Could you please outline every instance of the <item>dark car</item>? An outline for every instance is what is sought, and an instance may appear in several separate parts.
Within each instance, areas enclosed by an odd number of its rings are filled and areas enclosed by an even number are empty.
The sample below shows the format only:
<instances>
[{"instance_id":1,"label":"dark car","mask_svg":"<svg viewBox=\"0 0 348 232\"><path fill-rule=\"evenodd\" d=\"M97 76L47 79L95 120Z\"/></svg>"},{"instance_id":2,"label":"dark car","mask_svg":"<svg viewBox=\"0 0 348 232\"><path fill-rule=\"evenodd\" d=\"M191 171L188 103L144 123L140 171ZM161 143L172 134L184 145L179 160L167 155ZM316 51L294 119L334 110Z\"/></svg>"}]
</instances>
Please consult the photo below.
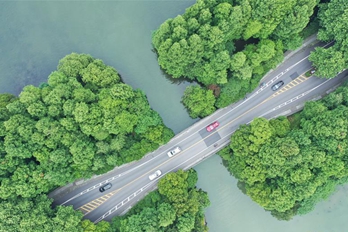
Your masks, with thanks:
<instances>
[{"instance_id":1,"label":"dark car","mask_svg":"<svg viewBox=\"0 0 348 232\"><path fill-rule=\"evenodd\" d=\"M280 87L284 85L284 82L282 81L280 81L278 82L271 87L273 91L275 91L279 89Z\"/></svg>"},{"instance_id":2,"label":"dark car","mask_svg":"<svg viewBox=\"0 0 348 232\"><path fill-rule=\"evenodd\" d=\"M209 133L210 132L215 129L215 128L219 126L219 123L216 121L206 127L206 129Z\"/></svg>"},{"instance_id":3,"label":"dark car","mask_svg":"<svg viewBox=\"0 0 348 232\"><path fill-rule=\"evenodd\" d=\"M112 184L110 183L108 183L104 185L99 188L99 191L102 192L103 192L111 188L112 186Z\"/></svg>"}]
</instances>

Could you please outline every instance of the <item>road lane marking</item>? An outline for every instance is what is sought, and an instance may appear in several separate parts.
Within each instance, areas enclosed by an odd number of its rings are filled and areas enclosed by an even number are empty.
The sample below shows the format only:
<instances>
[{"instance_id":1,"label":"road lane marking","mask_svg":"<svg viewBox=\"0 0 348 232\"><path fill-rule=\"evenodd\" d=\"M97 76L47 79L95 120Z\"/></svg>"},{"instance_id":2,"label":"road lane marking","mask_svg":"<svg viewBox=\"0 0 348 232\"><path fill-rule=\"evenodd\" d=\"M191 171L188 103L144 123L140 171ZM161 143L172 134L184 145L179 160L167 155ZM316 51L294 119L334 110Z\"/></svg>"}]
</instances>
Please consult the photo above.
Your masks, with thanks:
<instances>
[{"instance_id":1,"label":"road lane marking","mask_svg":"<svg viewBox=\"0 0 348 232\"><path fill-rule=\"evenodd\" d=\"M102 204L103 203L97 203L96 200L95 200L90 203L98 206Z\"/></svg>"},{"instance_id":2,"label":"road lane marking","mask_svg":"<svg viewBox=\"0 0 348 232\"><path fill-rule=\"evenodd\" d=\"M118 189L117 189L113 191L89 202L83 205L76 210L80 210L84 215L86 215L91 212L95 209L97 208L104 203L110 198L114 195L120 190Z\"/></svg>"},{"instance_id":3,"label":"road lane marking","mask_svg":"<svg viewBox=\"0 0 348 232\"><path fill-rule=\"evenodd\" d=\"M79 208L86 210L87 211L88 211L93 208L88 205L85 205Z\"/></svg>"}]
</instances>

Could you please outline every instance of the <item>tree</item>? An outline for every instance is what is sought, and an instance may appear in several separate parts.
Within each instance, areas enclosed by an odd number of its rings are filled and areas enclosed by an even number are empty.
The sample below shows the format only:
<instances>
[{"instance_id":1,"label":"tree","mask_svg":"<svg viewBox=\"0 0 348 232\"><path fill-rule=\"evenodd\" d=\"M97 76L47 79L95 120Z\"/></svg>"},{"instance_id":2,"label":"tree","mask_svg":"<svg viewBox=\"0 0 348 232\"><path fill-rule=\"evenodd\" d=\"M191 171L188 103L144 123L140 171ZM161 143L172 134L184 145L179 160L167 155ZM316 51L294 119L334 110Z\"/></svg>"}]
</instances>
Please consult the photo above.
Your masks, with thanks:
<instances>
[{"instance_id":1,"label":"tree","mask_svg":"<svg viewBox=\"0 0 348 232\"><path fill-rule=\"evenodd\" d=\"M201 88L198 86L188 86L185 91L184 95L182 99L183 104L188 108L189 113L192 118L200 117L204 117L214 112L215 110L214 103L215 105L215 98L213 94L213 91L209 90L205 90Z\"/></svg>"},{"instance_id":2,"label":"tree","mask_svg":"<svg viewBox=\"0 0 348 232\"><path fill-rule=\"evenodd\" d=\"M102 60L97 59L92 62L89 63L88 66L80 71L80 75L82 76L82 80L87 84L90 84L92 89L96 87L99 88L108 87L119 82L120 78L117 73L115 69L111 67L104 64Z\"/></svg>"},{"instance_id":3,"label":"tree","mask_svg":"<svg viewBox=\"0 0 348 232\"><path fill-rule=\"evenodd\" d=\"M262 26L261 22L254 20L256 21L249 21L249 22L244 32L243 39L246 40L260 32L261 29L263 25Z\"/></svg>"},{"instance_id":4,"label":"tree","mask_svg":"<svg viewBox=\"0 0 348 232\"><path fill-rule=\"evenodd\" d=\"M317 69L316 74L322 77L331 78L337 75L337 73L348 67L346 55L348 47L347 45L348 39L347 32L348 34L348 26L347 22L348 16L348 12L344 9L347 9L348 5L347 1L341 0L333 0L328 3L320 4L318 16L321 28L319 30L318 35L318 39L328 42L334 40L335 42L334 46L326 49L322 48L318 48L313 52L311 54L309 59Z\"/></svg>"},{"instance_id":5,"label":"tree","mask_svg":"<svg viewBox=\"0 0 348 232\"><path fill-rule=\"evenodd\" d=\"M282 137L286 135L290 130L290 123L287 119L286 117L279 117L276 119L270 120L270 124L274 129L274 131L277 136Z\"/></svg>"},{"instance_id":6,"label":"tree","mask_svg":"<svg viewBox=\"0 0 348 232\"><path fill-rule=\"evenodd\" d=\"M161 227L167 227L173 223L176 218L176 214L175 210L170 204L166 203L160 203L157 210L158 215L159 225Z\"/></svg>"},{"instance_id":7,"label":"tree","mask_svg":"<svg viewBox=\"0 0 348 232\"><path fill-rule=\"evenodd\" d=\"M58 65L57 70L62 73L68 77L76 77L80 76L80 71L88 66L88 64L92 62L94 60L93 59L90 55L73 53L69 55L60 60Z\"/></svg>"},{"instance_id":8,"label":"tree","mask_svg":"<svg viewBox=\"0 0 348 232\"><path fill-rule=\"evenodd\" d=\"M294 215L308 213L317 202L326 197L333 192L336 185L340 183L346 183L348 174L346 167L347 130L347 121L346 117L348 110L345 100L346 82L343 87L338 88L334 93L319 101L306 103L304 110L300 113L300 125L295 127L290 125L289 121L284 116L270 121L263 119L256 119L249 125L243 125L232 135L230 146L219 153L226 163L230 172L237 178L244 192L265 209L271 211L272 215L283 220L290 220Z\"/></svg>"},{"instance_id":9,"label":"tree","mask_svg":"<svg viewBox=\"0 0 348 232\"><path fill-rule=\"evenodd\" d=\"M191 232L194 227L194 217L191 215L189 214L185 214L178 218L178 221L177 228L179 232Z\"/></svg>"},{"instance_id":10,"label":"tree","mask_svg":"<svg viewBox=\"0 0 348 232\"><path fill-rule=\"evenodd\" d=\"M207 231L207 228L204 224L204 208L210 204L207 193L194 187L197 180L197 176L195 170L190 170L186 172L180 170L175 173L170 173L160 180L158 190L150 193L136 205L129 210L126 215L119 217L112 218L111 228L115 231L127 232L128 231L167 231Z\"/></svg>"},{"instance_id":11,"label":"tree","mask_svg":"<svg viewBox=\"0 0 348 232\"><path fill-rule=\"evenodd\" d=\"M181 170L180 170L176 173L170 173L160 180L158 184L159 193L167 197L170 202L175 202L182 201L182 199L187 199L188 195L187 189L188 187L186 180L188 176L188 174Z\"/></svg>"},{"instance_id":12,"label":"tree","mask_svg":"<svg viewBox=\"0 0 348 232\"><path fill-rule=\"evenodd\" d=\"M80 222L82 218L82 212L76 211L71 207L60 206L55 209L51 209L51 199L49 199L44 195L40 195L31 199L19 198L12 200L3 201L0 207L0 216L1 220L0 227L0 231L16 231L20 232L35 231L83 231Z\"/></svg>"},{"instance_id":13,"label":"tree","mask_svg":"<svg viewBox=\"0 0 348 232\"><path fill-rule=\"evenodd\" d=\"M299 34L307 25L309 22L310 18L313 13L314 8L318 2L317 0L312 0L300 1L291 1L290 3L292 6L290 10L286 14L281 21L274 30L273 35L277 39L282 40L284 45L286 49L290 49L293 50L300 46L302 42L302 39Z\"/></svg>"},{"instance_id":14,"label":"tree","mask_svg":"<svg viewBox=\"0 0 348 232\"><path fill-rule=\"evenodd\" d=\"M88 178L95 174L104 173L119 165L138 159L173 138L174 132L165 126L158 113L152 110L144 93L120 82L120 78L115 69L106 65L100 60L96 60L88 55L80 55L74 53L63 58L58 65L58 71L51 73L47 82L39 88L32 86L26 86L17 98L10 95L0 95L0 155L1 159L0 172L0 197L3 203L0 209L0 231L110 231L110 225L106 222L101 222L93 226L89 220L81 222L82 214L71 207L56 207L53 211L50 207L51 202L41 196L55 188L74 181L78 178ZM129 230L159 231L159 216L152 217L157 211L150 207L129 221L139 222ZM163 207L161 221L162 225L171 225L176 218L175 206ZM163 216L169 216L166 222Z\"/></svg>"},{"instance_id":15,"label":"tree","mask_svg":"<svg viewBox=\"0 0 348 232\"><path fill-rule=\"evenodd\" d=\"M346 66L346 62L343 54L334 47L327 48L327 49L320 47L319 47L315 49L315 52L312 52L309 58L310 61L313 62L314 67L316 67L316 71L315 75L319 76L320 77L332 78L336 76L338 72L342 71Z\"/></svg>"},{"instance_id":16,"label":"tree","mask_svg":"<svg viewBox=\"0 0 348 232\"><path fill-rule=\"evenodd\" d=\"M1 132L0 143L0 155L3 161L0 170L1 185L0 190L2 199L21 197L32 198L51 189L81 177L87 178L91 175L109 171L115 165L119 165L140 158L160 145L169 141L174 134L169 128L165 127L159 115L151 109L143 92L134 90L126 84L121 83L116 70L87 55L71 54L60 61L58 69L49 76L48 84L41 87L28 86L24 88L17 100L4 95L0 107L2 113L0 123ZM138 123L141 119L142 130L137 131ZM11 184L19 187L10 188ZM143 115L148 115L144 120Z\"/></svg>"}]
</instances>

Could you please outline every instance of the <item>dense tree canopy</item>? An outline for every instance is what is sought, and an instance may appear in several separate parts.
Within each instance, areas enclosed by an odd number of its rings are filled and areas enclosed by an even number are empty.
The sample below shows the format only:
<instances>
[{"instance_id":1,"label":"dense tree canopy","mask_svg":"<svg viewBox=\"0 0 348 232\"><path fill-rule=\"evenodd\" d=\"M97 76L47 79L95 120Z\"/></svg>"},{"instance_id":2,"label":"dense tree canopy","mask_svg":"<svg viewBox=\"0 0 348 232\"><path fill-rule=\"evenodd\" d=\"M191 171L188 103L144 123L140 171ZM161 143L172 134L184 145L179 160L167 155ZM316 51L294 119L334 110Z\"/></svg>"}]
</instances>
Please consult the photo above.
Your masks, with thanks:
<instances>
[{"instance_id":1,"label":"dense tree canopy","mask_svg":"<svg viewBox=\"0 0 348 232\"><path fill-rule=\"evenodd\" d=\"M58 69L49 76L47 84L41 88L35 87L30 85L25 87L17 99L7 95L2 95L0 105L1 115L0 154L2 162L0 176L1 180L0 193L0 198L5 199L18 196L27 197L33 197L78 178L87 177L93 174L105 172L118 165L139 159L145 154L165 143L173 136L173 132L165 127L159 115L150 108L144 93L120 82L120 78L115 69L106 65L100 60L95 59L88 55L74 53L65 57L59 62Z\"/></svg>"},{"instance_id":2,"label":"dense tree canopy","mask_svg":"<svg viewBox=\"0 0 348 232\"><path fill-rule=\"evenodd\" d=\"M210 204L207 194L201 190L196 189L195 186L198 178L196 172L192 169L185 172L181 170L175 173L169 173L158 182L158 190L150 193L134 207L124 216L114 218L112 222L112 228L116 231L124 232L145 231L166 231L184 232L199 231L203 232L208 230L205 224L204 217L204 208Z\"/></svg>"},{"instance_id":3,"label":"dense tree canopy","mask_svg":"<svg viewBox=\"0 0 348 232\"><path fill-rule=\"evenodd\" d=\"M21 198L2 201L0 205L0 216L1 220L0 227L0 231L16 232L39 231L73 231L71 232L83 231L78 227L79 223L82 218L82 213L74 210L72 207L58 207L55 211L50 208L51 201L45 196L40 195L30 199Z\"/></svg>"},{"instance_id":4,"label":"dense tree canopy","mask_svg":"<svg viewBox=\"0 0 348 232\"><path fill-rule=\"evenodd\" d=\"M95 173L104 172L115 166L137 159L165 143L173 136L173 132L164 125L159 115L150 108L144 93L121 82L116 70L87 55L74 53L65 57L59 62L58 69L50 75L47 83L38 87L26 86L18 97L8 94L0 94L0 161L0 198L2 199L0 207L0 231L18 232L39 231L105 232L120 231L207 231L204 219L204 208L210 204L206 193L195 188L198 178L194 169L186 172L180 170L161 179L158 191L151 193L125 216L115 218L115 223L100 222L96 225L88 220L82 220L82 214L71 207L58 206L54 209L51 208L52 199L48 199L44 194L56 187L81 177L85 178ZM178 188L173 188L173 183Z\"/></svg>"},{"instance_id":5,"label":"dense tree canopy","mask_svg":"<svg viewBox=\"0 0 348 232\"><path fill-rule=\"evenodd\" d=\"M244 125L232 135L230 146L222 151L220 155L224 159L229 171L239 180L239 184L251 198L278 218L288 219L297 214L304 214L311 210L318 201L329 196L334 190L336 185L348 182L348 137L348 85L346 84L320 101L306 103L304 110L300 114L301 119L298 127L290 127L290 123L287 118L282 117L268 121L262 118L255 119L250 125Z\"/></svg>"},{"instance_id":6,"label":"dense tree canopy","mask_svg":"<svg viewBox=\"0 0 348 232\"><path fill-rule=\"evenodd\" d=\"M88 220L82 221L82 214L69 207L59 207L51 209L51 201L44 194L56 187L62 186L79 178L87 178L94 174L103 173L119 165L138 159L169 141L174 134L170 129L165 126L158 113L151 109L144 93L139 90L134 90L129 86L123 83L115 69L88 55L73 53L60 60L57 71L51 73L46 84L37 87L30 85L25 87L18 97L8 94L0 94L0 197L2 201L0 212L1 221L0 226L0 231L80 231L111 232L109 223L102 222L95 225ZM166 223L163 218L162 224Z\"/></svg>"},{"instance_id":7,"label":"dense tree canopy","mask_svg":"<svg viewBox=\"0 0 348 232\"><path fill-rule=\"evenodd\" d=\"M158 61L161 67L174 78L185 77L191 80L195 80L204 86L218 85L222 90L220 98L216 102L216 106L221 107L243 97L246 91L253 89L264 74L279 63L283 58L283 49L295 49L301 44L302 40L300 33L307 25L310 17L313 13L313 9L317 4L318 0L292 0L288 1L278 0L267 1L261 0L239 0L235 1L211 0L198 0L195 4L188 8L183 15L179 15L173 19L168 19L153 34L153 44L158 54ZM214 107L210 104L209 108Z\"/></svg>"},{"instance_id":8,"label":"dense tree canopy","mask_svg":"<svg viewBox=\"0 0 348 232\"><path fill-rule=\"evenodd\" d=\"M348 2L345 0L330 0L329 2L325 3L319 5L320 10L318 16L321 28L318 33L318 39L328 42L333 40L335 43L332 47L324 49L325 48L318 48L311 54L310 59L313 63L317 70L316 75L323 77L330 78L335 77L337 73L348 67Z\"/></svg>"},{"instance_id":9,"label":"dense tree canopy","mask_svg":"<svg viewBox=\"0 0 348 232\"><path fill-rule=\"evenodd\" d=\"M189 114L192 118L208 116L216 110L214 106L214 104L216 100L213 94L213 90L206 90L198 86L190 86L186 88L182 101L184 105L188 110Z\"/></svg>"}]
</instances>

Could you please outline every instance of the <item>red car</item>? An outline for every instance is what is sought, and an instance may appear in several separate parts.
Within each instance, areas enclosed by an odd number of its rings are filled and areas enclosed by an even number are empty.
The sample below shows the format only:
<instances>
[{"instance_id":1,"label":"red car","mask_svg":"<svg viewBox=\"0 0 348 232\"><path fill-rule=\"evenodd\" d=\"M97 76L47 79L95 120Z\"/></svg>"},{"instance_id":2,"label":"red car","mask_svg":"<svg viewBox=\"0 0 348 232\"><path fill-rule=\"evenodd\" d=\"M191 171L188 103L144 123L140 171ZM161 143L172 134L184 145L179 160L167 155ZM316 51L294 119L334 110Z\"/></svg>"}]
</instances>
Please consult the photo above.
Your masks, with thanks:
<instances>
[{"instance_id":1,"label":"red car","mask_svg":"<svg viewBox=\"0 0 348 232\"><path fill-rule=\"evenodd\" d=\"M216 121L206 127L206 129L209 133L210 132L219 126L219 123Z\"/></svg>"}]
</instances>

